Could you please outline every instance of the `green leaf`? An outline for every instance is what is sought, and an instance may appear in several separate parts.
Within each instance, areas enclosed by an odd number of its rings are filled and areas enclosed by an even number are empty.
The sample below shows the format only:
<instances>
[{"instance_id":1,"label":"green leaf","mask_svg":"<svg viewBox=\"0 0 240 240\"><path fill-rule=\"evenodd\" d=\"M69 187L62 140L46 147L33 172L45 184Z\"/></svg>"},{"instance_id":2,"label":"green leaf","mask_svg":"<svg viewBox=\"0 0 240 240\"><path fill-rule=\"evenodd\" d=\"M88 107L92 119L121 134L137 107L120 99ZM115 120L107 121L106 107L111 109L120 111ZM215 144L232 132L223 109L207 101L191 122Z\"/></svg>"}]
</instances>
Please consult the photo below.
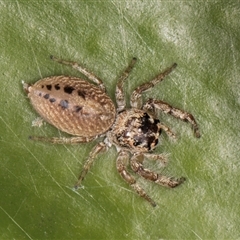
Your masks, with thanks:
<instances>
[{"instance_id":1,"label":"green leaf","mask_svg":"<svg viewBox=\"0 0 240 240\"><path fill-rule=\"evenodd\" d=\"M0 183L1 187L0 208L0 239L227 239L236 239L240 237L240 210L239 132L240 100L239 96L240 56L240 42L239 21L240 7L238 1L219 2L185 1L89 1L12 1L2 0L0 4L1 93L0 124ZM50 54L69 60L80 62L102 79L106 85L109 96L114 100L114 91L118 77L133 56L139 59L124 88L129 95L140 84L149 80L174 62L178 62L178 68L160 84L144 95L144 100L150 97L163 100L176 107L192 113L198 121L202 136L199 140L194 138L189 125L163 114L159 116L178 136L177 141L172 141L165 135L161 136L160 146L156 149L156 153L169 153L169 164L163 171L156 162L145 163L152 169L170 176L184 176L188 179L183 185L175 189L168 189L136 177L139 183L156 202L158 207L153 208L135 193L120 177L115 166L117 151L113 146L108 152L98 156L94 165L84 181L84 188L76 192L72 188L91 149L95 143L76 145L55 145L29 141L28 136L68 136L46 123L40 128L30 126L37 116L22 88L22 81L33 83L44 77L62 74L84 77L74 70L51 61Z\"/></svg>"}]
</instances>

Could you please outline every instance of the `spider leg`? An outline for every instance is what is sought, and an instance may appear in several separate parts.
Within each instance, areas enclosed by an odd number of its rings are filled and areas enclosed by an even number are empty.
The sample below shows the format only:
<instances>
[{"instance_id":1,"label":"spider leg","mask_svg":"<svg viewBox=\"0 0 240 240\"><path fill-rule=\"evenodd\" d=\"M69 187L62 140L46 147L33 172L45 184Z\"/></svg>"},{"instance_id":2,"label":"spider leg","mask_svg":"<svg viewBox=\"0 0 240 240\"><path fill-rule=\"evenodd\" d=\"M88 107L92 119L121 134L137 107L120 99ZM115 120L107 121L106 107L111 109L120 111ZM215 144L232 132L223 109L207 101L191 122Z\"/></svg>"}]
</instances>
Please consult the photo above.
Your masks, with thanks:
<instances>
[{"instance_id":1,"label":"spider leg","mask_svg":"<svg viewBox=\"0 0 240 240\"><path fill-rule=\"evenodd\" d=\"M96 155L100 153L105 151L106 149L106 144L103 142L101 142L96 145L95 146L91 151L87 160L84 165L80 175L77 182L76 183L74 187L77 191L78 188L81 184L92 165L95 159Z\"/></svg>"},{"instance_id":2,"label":"spider leg","mask_svg":"<svg viewBox=\"0 0 240 240\"><path fill-rule=\"evenodd\" d=\"M158 154L148 153L144 153L144 155L147 159L162 162L160 163L164 165L164 166L166 165L168 160L167 161L167 156L163 154Z\"/></svg>"},{"instance_id":3,"label":"spider leg","mask_svg":"<svg viewBox=\"0 0 240 240\"><path fill-rule=\"evenodd\" d=\"M122 178L133 188L135 192L145 199L154 207L156 206L156 204L147 194L136 182L135 178L127 171L126 166L126 162L130 161L129 160L129 153L125 151L120 151L118 156L117 159L116 166L117 164L117 169Z\"/></svg>"},{"instance_id":4,"label":"spider leg","mask_svg":"<svg viewBox=\"0 0 240 240\"><path fill-rule=\"evenodd\" d=\"M66 61L53 56L50 56L51 59L61 64L68 65L69 65L73 68L80 72L84 75L89 79L98 85L101 89L105 91L105 87L101 79L99 78L91 72L89 71L85 68L79 65L78 63L70 61Z\"/></svg>"},{"instance_id":5,"label":"spider leg","mask_svg":"<svg viewBox=\"0 0 240 240\"><path fill-rule=\"evenodd\" d=\"M176 139L176 135L172 132L170 128L162 123L158 123L158 124L162 130L164 130L167 134L168 136L174 138L172 139Z\"/></svg>"},{"instance_id":6,"label":"spider leg","mask_svg":"<svg viewBox=\"0 0 240 240\"><path fill-rule=\"evenodd\" d=\"M123 84L124 82L127 78L133 67L136 62L137 59L135 58L134 57L128 66L125 70L121 75L118 80L115 92L115 94L117 105L117 112L119 112L125 109L126 107L126 102L123 89Z\"/></svg>"},{"instance_id":7,"label":"spider leg","mask_svg":"<svg viewBox=\"0 0 240 240\"><path fill-rule=\"evenodd\" d=\"M132 107L140 109L142 106L142 93L154 87L156 84L160 82L176 68L177 64L175 63L170 67L168 68L163 72L157 75L155 78L150 81L139 86L135 89L131 95L130 103Z\"/></svg>"},{"instance_id":8,"label":"spider leg","mask_svg":"<svg viewBox=\"0 0 240 240\"><path fill-rule=\"evenodd\" d=\"M198 125L192 114L189 113L174 107L165 102L161 101L162 100L149 99L146 103L143 108L146 109L155 109L163 111L163 112L171 115L176 118L183 120L181 121L189 122L192 126L192 128L194 132L195 137L199 138L200 136Z\"/></svg>"},{"instance_id":9,"label":"spider leg","mask_svg":"<svg viewBox=\"0 0 240 240\"><path fill-rule=\"evenodd\" d=\"M133 170L135 172L146 179L154 182L163 186L169 187L173 188L179 185L185 181L185 178L182 177L178 179L176 179L159 174L152 171L143 167L144 154L134 154L132 158L131 159L131 167Z\"/></svg>"},{"instance_id":10,"label":"spider leg","mask_svg":"<svg viewBox=\"0 0 240 240\"><path fill-rule=\"evenodd\" d=\"M35 136L29 136L29 139L32 140L36 141L49 142L55 144L71 144L82 143L89 142L95 139L96 137L97 136L91 137L72 137L68 138L64 137L53 137Z\"/></svg>"}]
</instances>

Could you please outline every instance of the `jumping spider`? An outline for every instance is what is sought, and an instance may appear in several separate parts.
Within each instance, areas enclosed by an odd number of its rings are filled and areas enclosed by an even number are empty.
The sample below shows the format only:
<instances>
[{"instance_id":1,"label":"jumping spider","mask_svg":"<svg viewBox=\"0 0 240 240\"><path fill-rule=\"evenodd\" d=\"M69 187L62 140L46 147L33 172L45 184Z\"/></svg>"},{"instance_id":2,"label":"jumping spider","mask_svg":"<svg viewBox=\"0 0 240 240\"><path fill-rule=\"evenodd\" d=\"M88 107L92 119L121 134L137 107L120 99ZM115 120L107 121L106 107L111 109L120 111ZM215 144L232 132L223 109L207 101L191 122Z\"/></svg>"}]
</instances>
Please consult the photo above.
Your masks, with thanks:
<instances>
[{"instance_id":1,"label":"jumping spider","mask_svg":"<svg viewBox=\"0 0 240 240\"><path fill-rule=\"evenodd\" d=\"M170 137L175 137L172 131L157 118L156 113L158 110L162 111L191 124L196 138L200 137L198 126L193 116L186 112L173 107L167 103L160 100L150 99L144 104L142 104L142 93L152 88L158 83L162 81L172 70L176 68L177 64L175 63L150 81L141 85L135 89L131 95L130 102L131 108L126 108L125 95L123 89L123 85L136 61L134 57L119 79L116 88L115 92L117 108L106 93L102 80L75 62L64 61L55 57L51 57L54 61L71 66L79 71L96 84L92 84L79 78L63 76L55 76L42 79L32 85L24 83L24 89L27 92L33 106L43 119L63 131L76 136L69 138L56 138L32 137L30 139L62 144L90 142L99 137L104 137L103 141L97 143L90 153L76 184L75 189L79 187L94 161L97 154L103 152L113 145L117 147L118 155L116 162L117 169L122 178L133 188L135 192L148 201L153 206L157 205L136 182L135 178L131 175L127 169L127 164L130 158L130 165L133 171L146 179L161 185L173 188L184 182L185 178L174 179L151 171L143 167L143 162L145 158L156 160L165 161L163 154L156 154L152 153L158 143L158 140L162 130L166 132Z\"/></svg>"}]
</instances>

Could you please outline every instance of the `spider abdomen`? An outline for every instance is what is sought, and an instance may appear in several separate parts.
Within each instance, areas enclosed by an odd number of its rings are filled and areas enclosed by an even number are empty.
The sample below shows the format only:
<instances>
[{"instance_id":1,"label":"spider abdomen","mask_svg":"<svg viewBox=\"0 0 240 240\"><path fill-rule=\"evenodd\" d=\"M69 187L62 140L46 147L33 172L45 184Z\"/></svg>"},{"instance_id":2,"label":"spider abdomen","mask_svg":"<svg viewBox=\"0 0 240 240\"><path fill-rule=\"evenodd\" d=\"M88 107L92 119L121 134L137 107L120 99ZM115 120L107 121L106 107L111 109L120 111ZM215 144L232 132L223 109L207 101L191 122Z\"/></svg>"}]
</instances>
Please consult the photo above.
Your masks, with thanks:
<instances>
[{"instance_id":1,"label":"spider abdomen","mask_svg":"<svg viewBox=\"0 0 240 240\"><path fill-rule=\"evenodd\" d=\"M159 120L155 118L148 113L142 110L136 109L129 109L119 114L114 125L114 127L111 133L113 141L118 146L126 148L133 152L146 152L150 151L154 149L158 143L158 139L160 135L161 130L160 129Z\"/></svg>"},{"instance_id":2,"label":"spider abdomen","mask_svg":"<svg viewBox=\"0 0 240 240\"><path fill-rule=\"evenodd\" d=\"M116 115L115 107L111 99L106 94L106 93L95 85L76 77L59 76L55 76L42 79L32 85L25 84L25 89L27 92L33 106L42 118L57 128L72 135L87 137L96 136L105 132L111 127L115 119L115 113Z\"/></svg>"}]
</instances>

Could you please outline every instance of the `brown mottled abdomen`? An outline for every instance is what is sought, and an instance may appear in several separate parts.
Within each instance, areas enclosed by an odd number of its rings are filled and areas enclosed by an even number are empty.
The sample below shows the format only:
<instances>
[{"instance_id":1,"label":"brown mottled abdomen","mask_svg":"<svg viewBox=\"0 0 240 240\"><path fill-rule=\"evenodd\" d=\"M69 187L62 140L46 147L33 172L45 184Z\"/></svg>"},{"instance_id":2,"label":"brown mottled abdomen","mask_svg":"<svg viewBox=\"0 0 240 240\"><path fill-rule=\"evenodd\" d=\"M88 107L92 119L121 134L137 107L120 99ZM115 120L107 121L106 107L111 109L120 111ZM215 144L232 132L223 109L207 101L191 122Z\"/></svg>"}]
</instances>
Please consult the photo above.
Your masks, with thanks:
<instances>
[{"instance_id":1,"label":"brown mottled abdomen","mask_svg":"<svg viewBox=\"0 0 240 240\"><path fill-rule=\"evenodd\" d=\"M55 76L42 79L32 85L29 85L25 88L33 106L42 118L57 128L72 135L87 137L96 136L105 132L111 127L115 119L116 112L115 107L111 99L106 95L107 94L95 85L76 77L59 76Z\"/></svg>"}]
</instances>

